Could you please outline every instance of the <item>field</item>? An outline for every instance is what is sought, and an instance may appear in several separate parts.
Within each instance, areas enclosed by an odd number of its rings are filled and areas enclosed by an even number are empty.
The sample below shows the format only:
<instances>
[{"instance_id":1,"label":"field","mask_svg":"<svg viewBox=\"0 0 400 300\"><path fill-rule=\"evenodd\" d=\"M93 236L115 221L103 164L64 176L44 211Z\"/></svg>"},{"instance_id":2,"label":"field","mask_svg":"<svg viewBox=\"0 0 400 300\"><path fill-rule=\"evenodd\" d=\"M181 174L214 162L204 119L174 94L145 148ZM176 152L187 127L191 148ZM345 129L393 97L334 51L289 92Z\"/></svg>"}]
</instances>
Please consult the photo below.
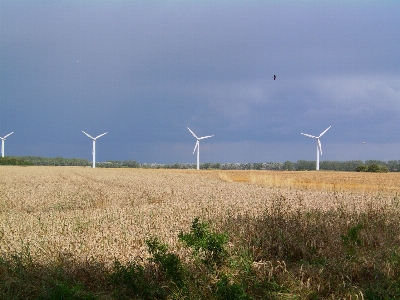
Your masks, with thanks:
<instances>
[{"instance_id":1,"label":"field","mask_svg":"<svg viewBox=\"0 0 400 300\"><path fill-rule=\"evenodd\" d=\"M394 216L387 210L397 208L400 202L400 173L297 172L255 171L111 169L95 169L80 167L0 167L0 256L5 258L29 252L29 260L37 265L66 260L73 261L79 265L92 260L109 269L116 260L124 264L134 260L144 260L150 256L145 240L154 237L169 245L169 250L181 257L187 256L187 250L177 238L181 231L187 232L196 216L208 222L212 229L228 231L231 237L229 246L232 250L243 238L243 231L254 221L253 229L244 234L254 234L254 238L259 238L252 230L256 230L261 219L265 223L265 216L274 212L287 220L282 221L288 229L292 228L287 222L295 220L293 216L317 211L321 214L340 211L343 216L340 226L343 236L361 221L357 218L382 213L382 218L386 219L390 226L398 226L398 214ZM265 254L261 249L253 248L251 255L253 266L275 266L280 261L278 256ZM324 247L311 232L308 238L305 234L306 243L314 243L314 249L326 251ZM298 271L294 271L292 280L305 288L306 280L300 279ZM324 284L308 274L314 285L309 282L310 291ZM346 240L338 234L336 238L346 252ZM335 295L335 288L320 292L324 295ZM391 265L385 269L396 277L395 266ZM365 245L371 242L367 233L361 236ZM398 231L393 238L395 244L398 239ZM354 287L354 295L361 295L358 290ZM297 295L305 295L299 287Z\"/></svg>"}]
</instances>

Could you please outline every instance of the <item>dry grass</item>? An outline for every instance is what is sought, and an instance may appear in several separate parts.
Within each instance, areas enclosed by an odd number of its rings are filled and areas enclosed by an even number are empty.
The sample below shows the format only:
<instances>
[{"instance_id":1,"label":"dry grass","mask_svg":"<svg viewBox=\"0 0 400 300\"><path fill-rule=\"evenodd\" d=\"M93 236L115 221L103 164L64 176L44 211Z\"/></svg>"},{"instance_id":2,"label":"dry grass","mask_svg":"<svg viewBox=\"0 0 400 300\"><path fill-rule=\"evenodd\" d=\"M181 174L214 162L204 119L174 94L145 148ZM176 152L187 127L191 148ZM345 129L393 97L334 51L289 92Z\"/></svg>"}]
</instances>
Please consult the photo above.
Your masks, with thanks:
<instances>
[{"instance_id":1,"label":"dry grass","mask_svg":"<svg viewBox=\"0 0 400 300\"><path fill-rule=\"evenodd\" d=\"M79 260L86 260L89 256L99 261L108 262L116 258L123 262L138 256L145 256L147 248L143 241L149 236L157 236L171 245L176 245L176 237L179 231L188 228L191 222L196 216L217 221L227 215L234 216L243 214L257 216L270 206L276 195L282 195L288 199L305 199L300 204L295 200L296 206L301 205L303 209L318 208L324 210L344 203L350 208L363 209L370 198L376 196L376 192L381 193L382 205L400 190L400 173L377 174L323 172L203 171L123 169L95 169L76 167L2 167L0 172L0 254L9 253L28 246L34 258L39 260L58 257L62 253L75 256Z\"/></svg>"},{"instance_id":2,"label":"dry grass","mask_svg":"<svg viewBox=\"0 0 400 300\"><path fill-rule=\"evenodd\" d=\"M79 167L1 167L0 172L0 257L28 249L33 260L39 263L67 258L82 262L93 260L108 265L116 259L122 262L149 257L145 239L155 235L177 252L184 251L176 240L180 230L187 231L195 217L211 220L214 226L223 228L228 222L240 232L240 228L251 227L251 218L263 220L263 213L278 208L277 199L284 199L285 214L280 214L294 220L291 212L324 211L339 209L350 213L383 209L399 201L400 187L400 173L373 174L361 173L323 172L224 171L118 169L95 169ZM287 219L279 221L287 225Z\"/></svg>"},{"instance_id":3,"label":"dry grass","mask_svg":"<svg viewBox=\"0 0 400 300\"><path fill-rule=\"evenodd\" d=\"M270 187L281 187L295 189L300 189L334 191L352 191L372 193L380 192L383 193L400 193L400 173L366 173L322 171L285 171L281 172L273 171L225 171L219 173L219 177L223 180L229 182L248 182Z\"/></svg>"}]
</instances>

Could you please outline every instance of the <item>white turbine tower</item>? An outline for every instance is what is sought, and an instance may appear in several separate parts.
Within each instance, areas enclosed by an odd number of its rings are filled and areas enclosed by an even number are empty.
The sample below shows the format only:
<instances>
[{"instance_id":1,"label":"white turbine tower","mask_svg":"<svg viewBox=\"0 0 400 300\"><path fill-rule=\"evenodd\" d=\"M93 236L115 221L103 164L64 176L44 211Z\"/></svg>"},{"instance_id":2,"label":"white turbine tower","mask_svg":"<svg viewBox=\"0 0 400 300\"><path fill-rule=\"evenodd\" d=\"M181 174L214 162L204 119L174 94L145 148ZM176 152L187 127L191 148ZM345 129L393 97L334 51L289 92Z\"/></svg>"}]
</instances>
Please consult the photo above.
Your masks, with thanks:
<instances>
[{"instance_id":1,"label":"white turbine tower","mask_svg":"<svg viewBox=\"0 0 400 300\"><path fill-rule=\"evenodd\" d=\"M215 135L200 137L200 138L195 135L193 131L189 128L187 127L188 129L197 140L193 153L194 154L196 150L197 147L197 170L199 170L199 159L200 153L199 155L200 149L199 151L200 145L200 140L212 137Z\"/></svg>"},{"instance_id":2,"label":"white turbine tower","mask_svg":"<svg viewBox=\"0 0 400 300\"><path fill-rule=\"evenodd\" d=\"M86 132L82 131L83 133L93 140L93 151L92 149L93 160L92 167L95 168L95 147L96 139L97 139L102 136L106 134L107 134L107 132L103 133L104 134L99 135L94 138L88 134Z\"/></svg>"},{"instance_id":3,"label":"white turbine tower","mask_svg":"<svg viewBox=\"0 0 400 300\"><path fill-rule=\"evenodd\" d=\"M7 137L14 133L15 132L12 132L8 134L2 138L1 136L0 138L2 141L1 149L2 157L4 157L4 143Z\"/></svg>"},{"instance_id":4,"label":"white turbine tower","mask_svg":"<svg viewBox=\"0 0 400 300\"><path fill-rule=\"evenodd\" d=\"M317 139L317 157L316 166L316 170L319 170L319 154L320 152L322 156L322 148L320 140L320 138L332 127L330 126L325 130L317 137L312 135L301 133L302 134L309 137Z\"/></svg>"}]
</instances>

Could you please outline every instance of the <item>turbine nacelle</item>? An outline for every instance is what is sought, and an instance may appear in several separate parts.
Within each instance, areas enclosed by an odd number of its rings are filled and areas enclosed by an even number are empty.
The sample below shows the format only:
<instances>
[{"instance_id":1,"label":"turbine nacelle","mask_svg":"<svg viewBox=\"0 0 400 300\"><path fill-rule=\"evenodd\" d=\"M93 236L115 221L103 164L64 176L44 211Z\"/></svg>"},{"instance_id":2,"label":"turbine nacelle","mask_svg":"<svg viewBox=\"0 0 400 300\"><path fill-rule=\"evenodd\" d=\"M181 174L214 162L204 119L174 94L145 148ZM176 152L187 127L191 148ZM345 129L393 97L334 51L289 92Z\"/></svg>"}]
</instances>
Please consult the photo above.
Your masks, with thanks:
<instances>
[{"instance_id":1,"label":"turbine nacelle","mask_svg":"<svg viewBox=\"0 0 400 300\"><path fill-rule=\"evenodd\" d=\"M194 154L196 150L197 147L199 147L199 142L200 140L208 138L213 137L213 135L209 136L206 136L198 138L196 136L197 141L195 145L195 147L193 153Z\"/></svg>"},{"instance_id":2,"label":"turbine nacelle","mask_svg":"<svg viewBox=\"0 0 400 300\"><path fill-rule=\"evenodd\" d=\"M194 132L188 127L187 126L188 129L197 140L200 140L208 138L215 136L214 135L201 137L200 138L196 136Z\"/></svg>"},{"instance_id":3,"label":"turbine nacelle","mask_svg":"<svg viewBox=\"0 0 400 300\"><path fill-rule=\"evenodd\" d=\"M198 139L198 138L192 130L188 127L187 126L188 129L195 138Z\"/></svg>"},{"instance_id":4,"label":"turbine nacelle","mask_svg":"<svg viewBox=\"0 0 400 300\"><path fill-rule=\"evenodd\" d=\"M317 139L318 146L321 156L322 154L322 146L320 140L320 138L332 127L330 126L322 132L318 137L308 134L302 133L301 134L311 138L313 138Z\"/></svg>"},{"instance_id":5,"label":"turbine nacelle","mask_svg":"<svg viewBox=\"0 0 400 300\"><path fill-rule=\"evenodd\" d=\"M94 140L95 140L100 137L106 134L107 134L107 132L103 133L104 134L99 135L94 138L90 135L83 131L82 132L90 138Z\"/></svg>"}]
</instances>

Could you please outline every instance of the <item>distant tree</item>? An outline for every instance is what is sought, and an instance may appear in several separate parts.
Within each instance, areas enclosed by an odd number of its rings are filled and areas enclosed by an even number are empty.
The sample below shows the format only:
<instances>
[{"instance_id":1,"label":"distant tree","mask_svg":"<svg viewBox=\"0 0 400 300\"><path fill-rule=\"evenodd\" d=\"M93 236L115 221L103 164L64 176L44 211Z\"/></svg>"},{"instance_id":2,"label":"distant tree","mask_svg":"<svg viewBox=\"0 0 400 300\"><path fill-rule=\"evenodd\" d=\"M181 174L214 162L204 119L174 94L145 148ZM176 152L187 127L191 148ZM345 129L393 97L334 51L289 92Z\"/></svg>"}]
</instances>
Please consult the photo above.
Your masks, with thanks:
<instances>
[{"instance_id":1,"label":"distant tree","mask_svg":"<svg viewBox=\"0 0 400 300\"><path fill-rule=\"evenodd\" d=\"M367 166L363 164L360 164L362 165L357 166L355 170L355 171L360 172L366 172L367 170Z\"/></svg>"},{"instance_id":2,"label":"distant tree","mask_svg":"<svg viewBox=\"0 0 400 300\"><path fill-rule=\"evenodd\" d=\"M357 167L364 164L363 161L357 160L359 161L324 161L320 163L320 168L325 170L344 171L352 171L356 170Z\"/></svg>"},{"instance_id":3,"label":"distant tree","mask_svg":"<svg viewBox=\"0 0 400 300\"><path fill-rule=\"evenodd\" d=\"M381 172L380 166L377 164L373 163L369 165L368 166L366 170L368 172Z\"/></svg>"},{"instance_id":4,"label":"distant tree","mask_svg":"<svg viewBox=\"0 0 400 300\"><path fill-rule=\"evenodd\" d=\"M384 173L388 173L389 171L388 167L386 166L380 166L380 172Z\"/></svg>"},{"instance_id":5,"label":"distant tree","mask_svg":"<svg viewBox=\"0 0 400 300\"><path fill-rule=\"evenodd\" d=\"M301 171L310 170L315 170L316 166L316 162L314 161L310 161L300 160L296 162L295 166L295 170Z\"/></svg>"},{"instance_id":6,"label":"distant tree","mask_svg":"<svg viewBox=\"0 0 400 300\"><path fill-rule=\"evenodd\" d=\"M90 162L84 159L80 159L74 158L71 159L58 157L54 158L49 158L30 156L25 156L21 158L35 165L42 166L87 166L91 165Z\"/></svg>"},{"instance_id":7,"label":"distant tree","mask_svg":"<svg viewBox=\"0 0 400 300\"><path fill-rule=\"evenodd\" d=\"M211 167L213 168L211 169L219 169L217 170L221 169L221 164L219 163L213 163Z\"/></svg>"},{"instance_id":8,"label":"distant tree","mask_svg":"<svg viewBox=\"0 0 400 300\"><path fill-rule=\"evenodd\" d=\"M5 156L7 157L0 157L0 165L16 165L23 166L34 165L31 163L30 162L18 157L11 157Z\"/></svg>"},{"instance_id":9,"label":"distant tree","mask_svg":"<svg viewBox=\"0 0 400 300\"><path fill-rule=\"evenodd\" d=\"M348 161L344 162L346 165L346 171L354 171L358 166L363 164L363 161L359 160L355 160L351 161Z\"/></svg>"},{"instance_id":10,"label":"distant tree","mask_svg":"<svg viewBox=\"0 0 400 300\"><path fill-rule=\"evenodd\" d=\"M387 166L390 172L400 172L400 160L390 160L389 162L388 160Z\"/></svg>"},{"instance_id":11,"label":"distant tree","mask_svg":"<svg viewBox=\"0 0 400 300\"><path fill-rule=\"evenodd\" d=\"M251 166L252 164L251 168L255 170L259 170L266 169L266 164L262 163L252 163Z\"/></svg>"},{"instance_id":12,"label":"distant tree","mask_svg":"<svg viewBox=\"0 0 400 300\"><path fill-rule=\"evenodd\" d=\"M140 168L141 165L136 161L132 160L126 160L124 161L123 161L122 165L123 167L132 168Z\"/></svg>"},{"instance_id":13,"label":"distant tree","mask_svg":"<svg viewBox=\"0 0 400 300\"><path fill-rule=\"evenodd\" d=\"M366 160L365 163L366 165L370 165L375 164L379 166L380 165L386 165L388 164L384 161L378 160Z\"/></svg>"},{"instance_id":14,"label":"distant tree","mask_svg":"<svg viewBox=\"0 0 400 300\"><path fill-rule=\"evenodd\" d=\"M283 169L286 170L291 171L295 170L295 166L294 163L293 163L290 161L286 161L283 165Z\"/></svg>"}]
</instances>

